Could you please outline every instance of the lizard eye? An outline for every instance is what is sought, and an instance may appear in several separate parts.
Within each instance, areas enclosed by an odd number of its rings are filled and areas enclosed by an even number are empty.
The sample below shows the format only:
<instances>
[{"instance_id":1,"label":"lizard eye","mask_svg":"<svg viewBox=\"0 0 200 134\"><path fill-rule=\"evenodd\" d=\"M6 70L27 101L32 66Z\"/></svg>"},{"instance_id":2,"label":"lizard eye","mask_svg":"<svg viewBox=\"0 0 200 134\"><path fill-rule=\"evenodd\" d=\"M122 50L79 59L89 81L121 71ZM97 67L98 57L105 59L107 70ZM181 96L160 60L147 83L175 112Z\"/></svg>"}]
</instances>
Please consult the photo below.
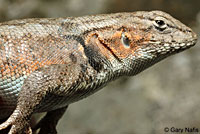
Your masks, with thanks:
<instances>
[{"instance_id":1,"label":"lizard eye","mask_svg":"<svg viewBox=\"0 0 200 134\"><path fill-rule=\"evenodd\" d=\"M160 18L156 18L154 22L154 24L155 28L161 31L165 30L167 27L167 25L162 18L158 17Z\"/></svg>"},{"instance_id":2,"label":"lizard eye","mask_svg":"<svg viewBox=\"0 0 200 134\"><path fill-rule=\"evenodd\" d=\"M122 43L126 48L130 48L130 41L128 37L126 36L124 32L123 32L121 36L121 41Z\"/></svg>"}]
</instances>

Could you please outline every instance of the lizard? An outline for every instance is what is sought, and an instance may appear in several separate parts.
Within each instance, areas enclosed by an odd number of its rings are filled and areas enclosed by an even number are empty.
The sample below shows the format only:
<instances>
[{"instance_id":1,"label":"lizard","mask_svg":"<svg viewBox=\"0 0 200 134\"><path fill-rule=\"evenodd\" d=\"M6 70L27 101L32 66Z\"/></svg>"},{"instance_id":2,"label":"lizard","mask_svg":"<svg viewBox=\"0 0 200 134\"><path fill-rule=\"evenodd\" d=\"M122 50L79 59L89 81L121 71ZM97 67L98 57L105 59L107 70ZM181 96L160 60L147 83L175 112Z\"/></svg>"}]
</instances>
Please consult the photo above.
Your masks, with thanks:
<instances>
[{"instance_id":1,"label":"lizard","mask_svg":"<svg viewBox=\"0 0 200 134\"><path fill-rule=\"evenodd\" d=\"M0 119L6 119L0 126L0 132L8 128L9 134L31 134L33 130L39 129L39 134L57 134L56 127L59 120L67 109L68 105L85 98L103 88L107 83L123 76L133 76L139 73L158 62L170 56L183 51L195 45L197 41L197 35L188 27L167 13L155 10L157 11L141 11L94 15L79 17L53 18L35 18L15 20L0 23L0 115ZM30 126L30 119L33 114L40 112L48 112L33 129Z\"/></svg>"}]
</instances>

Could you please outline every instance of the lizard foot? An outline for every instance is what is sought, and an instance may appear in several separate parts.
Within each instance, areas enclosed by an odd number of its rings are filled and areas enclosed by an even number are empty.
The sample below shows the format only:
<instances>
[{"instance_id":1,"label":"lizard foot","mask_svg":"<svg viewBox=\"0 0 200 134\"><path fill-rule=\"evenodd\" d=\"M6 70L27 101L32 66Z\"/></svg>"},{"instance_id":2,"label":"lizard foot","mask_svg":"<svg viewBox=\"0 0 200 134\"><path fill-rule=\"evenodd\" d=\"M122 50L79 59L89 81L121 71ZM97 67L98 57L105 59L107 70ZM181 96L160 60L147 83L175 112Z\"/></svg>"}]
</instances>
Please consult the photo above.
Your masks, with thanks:
<instances>
[{"instance_id":1,"label":"lizard foot","mask_svg":"<svg viewBox=\"0 0 200 134\"><path fill-rule=\"evenodd\" d=\"M10 130L8 134L32 134L32 130L29 124L29 121L25 120L21 119L23 118L18 118L13 114L6 120L8 121L6 121L0 125L0 131L6 129L10 127Z\"/></svg>"}]
</instances>

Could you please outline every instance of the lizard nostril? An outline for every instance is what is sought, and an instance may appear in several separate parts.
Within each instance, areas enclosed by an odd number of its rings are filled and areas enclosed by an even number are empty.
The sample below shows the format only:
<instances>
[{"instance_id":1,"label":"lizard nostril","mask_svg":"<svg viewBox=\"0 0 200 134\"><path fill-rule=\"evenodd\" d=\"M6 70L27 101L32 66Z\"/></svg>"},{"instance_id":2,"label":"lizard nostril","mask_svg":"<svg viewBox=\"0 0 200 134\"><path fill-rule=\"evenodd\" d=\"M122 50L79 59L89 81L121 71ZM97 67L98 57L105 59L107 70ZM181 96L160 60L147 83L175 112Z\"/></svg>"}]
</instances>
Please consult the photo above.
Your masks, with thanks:
<instances>
[{"instance_id":1,"label":"lizard nostril","mask_svg":"<svg viewBox=\"0 0 200 134\"><path fill-rule=\"evenodd\" d=\"M186 29L185 31L188 33L193 33L191 29Z\"/></svg>"}]
</instances>

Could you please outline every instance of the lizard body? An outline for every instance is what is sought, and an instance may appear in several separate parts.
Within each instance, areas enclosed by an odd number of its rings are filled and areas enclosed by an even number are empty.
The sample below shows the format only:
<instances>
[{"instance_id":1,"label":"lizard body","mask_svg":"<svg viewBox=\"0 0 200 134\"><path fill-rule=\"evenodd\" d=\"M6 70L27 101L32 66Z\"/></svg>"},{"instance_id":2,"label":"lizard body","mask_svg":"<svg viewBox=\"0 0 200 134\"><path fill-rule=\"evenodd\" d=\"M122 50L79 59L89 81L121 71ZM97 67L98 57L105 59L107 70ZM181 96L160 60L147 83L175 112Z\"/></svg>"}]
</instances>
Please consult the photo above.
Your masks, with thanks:
<instances>
[{"instance_id":1,"label":"lizard body","mask_svg":"<svg viewBox=\"0 0 200 134\"><path fill-rule=\"evenodd\" d=\"M46 116L39 122L35 129L40 128L40 134L49 133L56 133L55 127L68 105L86 97L97 91L111 81L125 75L135 75L140 72L163 59L169 56L177 53L189 48L195 44L197 40L197 35L189 28L166 13L159 11L155 11L147 12L142 11L130 13L119 13L104 15L96 15L80 17L59 18L55 19L51 18L47 19L32 19L16 20L0 23L0 115L0 119L7 118L9 119L0 125L0 130L4 129L11 126L9 134L22 133L32 133L29 122L32 114L38 112L48 112ZM50 117L52 122L47 125L47 122Z\"/></svg>"}]
</instances>

